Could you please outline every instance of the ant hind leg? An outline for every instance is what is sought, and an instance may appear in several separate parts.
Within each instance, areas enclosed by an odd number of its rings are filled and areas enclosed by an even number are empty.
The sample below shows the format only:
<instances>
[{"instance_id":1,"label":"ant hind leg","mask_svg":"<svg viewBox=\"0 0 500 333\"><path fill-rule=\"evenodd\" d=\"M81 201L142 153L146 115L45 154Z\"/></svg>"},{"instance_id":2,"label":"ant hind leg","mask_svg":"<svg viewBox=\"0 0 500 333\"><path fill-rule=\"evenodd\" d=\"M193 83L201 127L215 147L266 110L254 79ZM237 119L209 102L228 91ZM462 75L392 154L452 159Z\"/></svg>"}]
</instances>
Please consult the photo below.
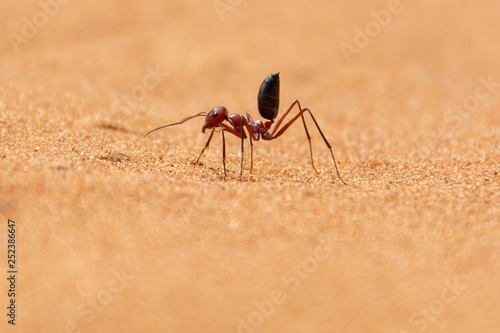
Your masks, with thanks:
<instances>
[{"instance_id":1,"label":"ant hind leg","mask_svg":"<svg viewBox=\"0 0 500 333\"><path fill-rule=\"evenodd\" d=\"M300 117L302 118L307 137L308 137L310 147L311 159L312 164L315 171L318 172L314 166L312 151L311 139L307 128L303 114L307 111L309 113L320 134L329 150L335 167L336 172L338 177L345 186L346 184L341 177L336 163L332 148L319 126L311 111L307 108L302 109L298 100L295 100L285 113L280 119L273 130L273 134L274 138L278 138L280 136ZM284 125L280 127L281 123L295 105L299 106L300 112Z\"/></svg>"}]
</instances>

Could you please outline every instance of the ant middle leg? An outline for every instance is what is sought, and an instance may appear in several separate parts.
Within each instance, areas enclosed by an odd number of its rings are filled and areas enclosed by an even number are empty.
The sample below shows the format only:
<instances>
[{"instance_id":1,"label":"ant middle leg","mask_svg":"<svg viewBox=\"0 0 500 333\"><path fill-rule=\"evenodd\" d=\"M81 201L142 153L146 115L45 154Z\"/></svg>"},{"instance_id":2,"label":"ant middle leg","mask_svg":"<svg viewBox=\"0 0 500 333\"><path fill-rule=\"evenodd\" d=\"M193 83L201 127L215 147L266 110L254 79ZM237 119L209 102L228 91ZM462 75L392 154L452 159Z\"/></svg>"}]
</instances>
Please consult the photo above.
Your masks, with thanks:
<instances>
[{"instance_id":1,"label":"ant middle leg","mask_svg":"<svg viewBox=\"0 0 500 333\"><path fill-rule=\"evenodd\" d=\"M253 168L253 145L252 134L251 129L248 124L248 120L246 120L244 116L241 116L241 157L240 178L240 182L242 178L243 165L244 147L244 140L246 136L244 129L245 125L246 126L249 133L248 137L250 142L251 152L251 162L250 173L252 172ZM250 121L252 121L250 116L248 112L247 111L247 115L250 117Z\"/></svg>"},{"instance_id":2,"label":"ant middle leg","mask_svg":"<svg viewBox=\"0 0 500 333\"><path fill-rule=\"evenodd\" d=\"M249 137L251 149L251 162L250 173L252 173L253 169L253 151L252 130L249 126L248 123L253 123L253 120L249 112L247 111L246 110L247 118L247 123L244 125L248 127L247 128L249 132Z\"/></svg>"},{"instance_id":3,"label":"ant middle leg","mask_svg":"<svg viewBox=\"0 0 500 333\"><path fill-rule=\"evenodd\" d=\"M241 134L240 132L241 140L241 156L240 175L240 181L242 180L242 176L244 159L244 140L245 136L243 123L244 121L244 117L240 115L241 127Z\"/></svg>"},{"instance_id":4,"label":"ant middle leg","mask_svg":"<svg viewBox=\"0 0 500 333\"><path fill-rule=\"evenodd\" d=\"M233 116L239 116L239 123L232 123L233 128L226 124L221 124L221 128L226 131L236 136L241 139L241 148L240 177L240 182L242 179L242 175L244 163L244 141L247 137L247 133L245 131L245 126L249 132L248 137L250 141L251 153L251 162L250 173L253 169L253 147L252 132L252 128L249 126L248 121L244 116L234 114Z\"/></svg>"},{"instance_id":5,"label":"ant middle leg","mask_svg":"<svg viewBox=\"0 0 500 333\"><path fill-rule=\"evenodd\" d=\"M227 173L226 172L226 162L225 164L226 157L225 140L224 132L224 128L222 128L221 132L222 136L223 150L223 162L224 176L224 180L226 180Z\"/></svg>"}]
</instances>

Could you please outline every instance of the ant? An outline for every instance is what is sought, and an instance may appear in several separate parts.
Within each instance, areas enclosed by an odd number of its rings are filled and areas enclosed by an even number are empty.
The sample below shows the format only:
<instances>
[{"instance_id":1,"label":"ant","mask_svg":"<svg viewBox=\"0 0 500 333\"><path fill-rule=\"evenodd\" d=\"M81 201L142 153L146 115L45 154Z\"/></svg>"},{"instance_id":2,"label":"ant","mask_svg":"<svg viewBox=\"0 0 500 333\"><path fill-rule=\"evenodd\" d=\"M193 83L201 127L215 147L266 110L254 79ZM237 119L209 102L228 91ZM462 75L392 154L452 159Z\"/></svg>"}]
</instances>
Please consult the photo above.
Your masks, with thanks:
<instances>
[{"instance_id":1,"label":"ant","mask_svg":"<svg viewBox=\"0 0 500 333\"><path fill-rule=\"evenodd\" d=\"M262 83L258 95L258 109L261 116L267 120L264 124L261 120L254 121L247 110L247 117L236 113L228 114L228 110L223 106L218 106L214 108L209 112L201 112L195 115L185 118L179 122L166 125L153 129L144 135L143 138L155 131L163 128L176 125L181 124L193 118L201 116L206 117L205 122L202 128L204 134L206 129L211 129L210 135L205 145L194 164L198 164L204 152L208 148L215 131L219 129L222 135L224 179L226 179L226 168L225 161L226 157L225 146L225 139L224 134L226 131L240 138L241 138L241 155L240 182L242 177L243 164L244 139L248 138L244 128L248 129L251 149L251 164L250 173L253 169L253 140L257 141L261 138L264 140L271 140L276 139L282 135L299 117L301 117L309 144L311 161L314 171L319 174L314 165L312 150L311 139L304 117L304 113L309 113L331 154L332 158L338 177L345 186L346 184L341 177L333 154L332 148L320 128L311 111L307 108L302 108L299 101L295 100L271 130L274 121L278 114L279 104L280 82L279 73L273 73L266 77ZM281 127L281 125L286 117L295 105L300 109L299 113Z\"/></svg>"}]
</instances>

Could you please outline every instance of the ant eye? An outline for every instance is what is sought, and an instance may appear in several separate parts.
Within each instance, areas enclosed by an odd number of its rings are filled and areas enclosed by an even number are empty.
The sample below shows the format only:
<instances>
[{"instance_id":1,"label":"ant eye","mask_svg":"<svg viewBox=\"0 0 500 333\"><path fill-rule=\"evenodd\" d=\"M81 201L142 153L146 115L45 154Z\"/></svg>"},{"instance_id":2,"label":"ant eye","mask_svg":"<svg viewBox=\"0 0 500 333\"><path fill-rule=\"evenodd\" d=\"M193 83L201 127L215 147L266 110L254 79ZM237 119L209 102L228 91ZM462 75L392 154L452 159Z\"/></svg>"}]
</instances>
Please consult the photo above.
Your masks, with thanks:
<instances>
[{"instance_id":1,"label":"ant eye","mask_svg":"<svg viewBox=\"0 0 500 333\"><path fill-rule=\"evenodd\" d=\"M217 117L218 113L216 112L214 112L213 115L214 118Z\"/></svg>"}]
</instances>

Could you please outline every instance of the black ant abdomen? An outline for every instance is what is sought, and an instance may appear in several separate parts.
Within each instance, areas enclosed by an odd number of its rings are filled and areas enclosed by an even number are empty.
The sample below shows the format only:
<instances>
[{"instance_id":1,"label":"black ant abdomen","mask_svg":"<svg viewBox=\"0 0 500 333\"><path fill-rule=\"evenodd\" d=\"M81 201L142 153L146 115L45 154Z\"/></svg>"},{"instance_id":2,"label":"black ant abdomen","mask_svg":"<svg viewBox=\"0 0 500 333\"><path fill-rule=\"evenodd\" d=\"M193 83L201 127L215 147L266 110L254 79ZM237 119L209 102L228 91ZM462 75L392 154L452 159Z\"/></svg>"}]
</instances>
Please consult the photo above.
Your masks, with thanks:
<instances>
[{"instance_id":1,"label":"black ant abdomen","mask_svg":"<svg viewBox=\"0 0 500 333\"><path fill-rule=\"evenodd\" d=\"M279 109L279 104L280 84L279 73L273 73L266 77L262 83L259 90L258 97L258 109L261 116L266 119L272 122L277 116Z\"/></svg>"}]
</instances>

